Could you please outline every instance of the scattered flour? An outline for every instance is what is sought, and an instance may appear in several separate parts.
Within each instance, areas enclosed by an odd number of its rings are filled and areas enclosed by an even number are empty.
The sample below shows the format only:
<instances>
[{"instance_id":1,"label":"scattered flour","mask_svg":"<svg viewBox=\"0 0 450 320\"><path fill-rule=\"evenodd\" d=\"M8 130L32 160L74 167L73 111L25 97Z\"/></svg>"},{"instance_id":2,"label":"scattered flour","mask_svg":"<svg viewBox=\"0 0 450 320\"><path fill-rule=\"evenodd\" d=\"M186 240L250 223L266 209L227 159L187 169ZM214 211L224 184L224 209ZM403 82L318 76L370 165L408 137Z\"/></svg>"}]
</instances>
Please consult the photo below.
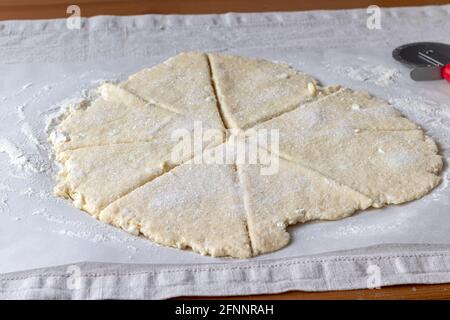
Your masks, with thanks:
<instances>
[{"instance_id":1,"label":"scattered flour","mask_svg":"<svg viewBox=\"0 0 450 320\"><path fill-rule=\"evenodd\" d=\"M8 207L8 198L6 194L2 193L0 193L0 211L2 211L6 208Z\"/></svg>"},{"instance_id":2,"label":"scattered flour","mask_svg":"<svg viewBox=\"0 0 450 320\"><path fill-rule=\"evenodd\" d=\"M131 256L139 250L131 244L139 238L132 238L127 234L115 231L111 232L110 228L93 222L75 219L63 214L53 213L53 204L56 200L52 194L50 185L37 174L45 172L47 178L51 177L49 170L53 162L48 157L46 138L55 125L64 119L69 108L84 107L83 101L92 100L97 94L94 89L84 89L71 98L63 100L58 104L36 110L31 108L35 106L39 99L48 96L54 85L37 86L32 83L28 83L13 93L12 96L21 96L30 95L30 98L17 104L13 111L17 129L13 131L14 136L0 137L0 158L9 160L10 167L4 167L4 176L0 177L0 214L16 212L14 205L18 200L30 204L31 213L25 212L19 215L11 215L13 221L33 222L37 229L39 225L44 225L48 231L74 238L85 240L94 243L115 243L127 250ZM90 81L93 85L97 86L106 80L101 79ZM43 119L46 130L39 131ZM0 102L7 101L6 97L0 97ZM30 88L36 89L36 93L32 94ZM36 203L40 204L41 208L36 207ZM15 178L21 178L16 183Z\"/></svg>"},{"instance_id":3,"label":"scattered flour","mask_svg":"<svg viewBox=\"0 0 450 320\"><path fill-rule=\"evenodd\" d=\"M406 96L402 97L391 98L389 101L393 106L404 114L410 119L421 124L428 134L432 136L439 144L440 149L449 153L450 151L449 147L450 145L450 105L441 103L437 103L419 96Z\"/></svg>"},{"instance_id":4,"label":"scattered flour","mask_svg":"<svg viewBox=\"0 0 450 320\"><path fill-rule=\"evenodd\" d=\"M116 84L120 82L119 81L118 79L111 80L103 79L95 79L90 81L90 84L95 86L96 87L97 87L107 82L110 83Z\"/></svg>"},{"instance_id":5,"label":"scattered flour","mask_svg":"<svg viewBox=\"0 0 450 320\"><path fill-rule=\"evenodd\" d=\"M3 211L8 208L8 192L12 192L13 191L11 187L8 185L2 182L0 182L0 211Z\"/></svg>"},{"instance_id":6,"label":"scattered flour","mask_svg":"<svg viewBox=\"0 0 450 320\"><path fill-rule=\"evenodd\" d=\"M51 199L52 197L52 196L49 192L43 191L38 191L31 188L28 188L19 192L20 195L30 197L36 197L42 199Z\"/></svg>"},{"instance_id":7,"label":"scattered flour","mask_svg":"<svg viewBox=\"0 0 450 320\"><path fill-rule=\"evenodd\" d=\"M4 183L5 182L0 182L0 192L12 192L14 191L9 185Z\"/></svg>"},{"instance_id":8,"label":"scattered flour","mask_svg":"<svg viewBox=\"0 0 450 320\"><path fill-rule=\"evenodd\" d=\"M400 228L402 225L402 223L398 221L394 221L392 224L386 225L360 225L351 223L347 225L337 228L335 232L329 236L338 239L343 236L352 235L365 235L372 234L376 236L383 232L390 230L394 230Z\"/></svg>"},{"instance_id":9,"label":"scattered flour","mask_svg":"<svg viewBox=\"0 0 450 320\"><path fill-rule=\"evenodd\" d=\"M62 224L67 225L78 227L80 228L83 227L83 223L75 221L68 220L60 216L53 215L48 212L46 208L42 208L31 213L32 216L38 216L42 217L46 219L46 221L58 224Z\"/></svg>"},{"instance_id":10,"label":"scattered flour","mask_svg":"<svg viewBox=\"0 0 450 320\"><path fill-rule=\"evenodd\" d=\"M365 66L354 67L346 66L339 66L335 68L335 72L343 76L347 76L353 80L373 83L379 86L387 87L396 81L400 75L400 70L393 68L388 68L382 65L369 65Z\"/></svg>"},{"instance_id":11,"label":"scattered flour","mask_svg":"<svg viewBox=\"0 0 450 320\"><path fill-rule=\"evenodd\" d=\"M53 88L52 87L51 85L46 85L42 87L41 90L44 91L49 91Z\"/></svg>"},{"instance_id":12,"label":"scattered flour","mask_svg":"<svg viewBox=\"0 0 450 320\"><path fill-rule=\"evenodd\" d=\"M10 163L18 169L30 173L36 173L41 171L32 163L27 155L10 141L6 139L2 138L0 141L0 153L6 153L10 159Z\"/></svg>"},{"instance_id":13,"label":"scattered flour","mask_svg":"<svg viewBox=\"0 0 450 320\"><path fill-rule=\"evenodd\" d=\"M20 94L33 86L33 83L29 82L31 83L28 83L26 84L15 93L16 96Z\"/></svg>"},{"instance_id":14,"label":"scattered flour","mask_svg":"<svg viewBox=\"0 0 450 320\"><path fill-rule=\"evenodd\" d=\"M19 120L24 120L26 118L25 114L25 110L26 104L23 104L17 107L17 113Z\"/></svg>"},{"instance_id":15,"label":"scattered flour","mask_svg":"<svg viewBox=\"0 0 450 320\"><path fill-rule=\"evenodd\" d=\"M27 140L33 144L33 146L37 148L38 147L42 144L41 143L37 138L32 128L28 122L23 122L21 127L21 131L23 135L27 138Z\"/></svg>"},{"instance_id":16,"label":"scattered flour","mask_svg":"<svg viewBox=\"0 0 450 320\"><path fill-rule=\"evenodd\" d=\"M129 237L123 239L106 233L91 232L84 230L75 231L66 229L60 229L54 230L52 232L72 238L76 238L84 240L95 243L114 241L113 242L125 243L130 242L135 240L129 240ZM138 251L136 247L131 245L127 245L126 248L135 252Z\"/></svg>"},{"instance_id":17,"label":"scattered flour","mask_svg":"<svg viewBox=\"0 0 450 320\"><path fill-rule=\"evenodd\" d=\"M45 115L46 117L45 123L46 123L45 129L44 131L47 136L51 135L57 125L66 118L71 108L83 107L87 107L88 101L92 101L97 95L96 90L92 89L84 89L75 97L69 98L62 101L57 104L52 106L45 112L40 113L40 115ZM105 80L98 80L99 83ZM86 102L86 104L83 103Z\"/></svg>"},{"instance_id":18,"label":"scattered flour","mask_svg":"<svg viewBox=\"0 0 450 320\"><path fill-rule=\"evenodd\" d=\"M31 213L31 216L36 216L44 218L48 222L58 225L63 226L62 228L52 230L52 232L72 238L76 238L95 243L104 242L113 242L123 244L127 244L127 249L137 252L137 248L129 244L136 240L136 238L131 238L125 233L123 237L114 235L106 226L98 225L93 226L86 222L70 220L62 216L50 214L46 208L42 208Z\"/></svg>"}]
</instances>

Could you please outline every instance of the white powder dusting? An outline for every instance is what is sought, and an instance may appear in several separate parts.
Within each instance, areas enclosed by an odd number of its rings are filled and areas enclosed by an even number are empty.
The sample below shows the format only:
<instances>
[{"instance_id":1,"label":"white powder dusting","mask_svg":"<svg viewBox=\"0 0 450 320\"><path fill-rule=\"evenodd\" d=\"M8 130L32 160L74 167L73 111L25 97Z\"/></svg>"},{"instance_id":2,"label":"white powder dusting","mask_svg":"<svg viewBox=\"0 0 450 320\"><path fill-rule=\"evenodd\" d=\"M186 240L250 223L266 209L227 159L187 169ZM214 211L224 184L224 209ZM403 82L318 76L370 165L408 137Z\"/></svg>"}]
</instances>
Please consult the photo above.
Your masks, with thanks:
<instances>
[{"instance_id":1,"label":"white powder dusting","mask_svg":"<svg viewBox=\"0 0 450 320\"><path fill-rule=\"evenodd\" d=\"M29 82L31 83L28 83L26 84L15 93L16 96L20 94L33 86L33 83Z\"/></svg>"},{"instance_id":2,"label":"white powder dusting","mask_svg":"<svg viewBox=\"0 0 450 320\"><path fill-rule=\"evenodd\" d=\"M95 79L90 81L90 84L96 87L97 87L105 83L112 83L114 84L119 83L119 80L117 79L112 80L104 79Z\"/></svg>"},{"instance_id":3,"label":"white powder dusting","mask_svg":"<svg viewBox=\"0 0 450 320\"><path fill-rule=\"evenodd\" d=\"M5 192L13 192L14 190L7 184L3 182L0 182L0 191Z\"/></svg>"},{"instance_id":4,"label":"white powder dusting","mask_svg":"<svg viewBox=\"0 0 450 320\"><path fill-rule=\"evenodd\" d=\"M41 208L31 213L31 216L42 217L48 222L60 226L63 228L51 230L52 232L72 238L76 238L95 243L106 242L112 242L124 244L127 244L126 248L136 253L137 248L129 244L137 239L126 236L122 237L113 235L106 227L97 225L93 226L89 223L67 219L66 217L49 213L46 208Z\"/></svg>"},{"instance_id":5,"label":"white powder dusting","mask_svg":"<svg viewBox=\"0 0 450 320\"><path fill-rule=\"evenodd\" d=\"M10 159L10 163L18 169L30 173L36 173L40 171L38 168L36 168L27 155L10 141L6 139L2 138L0 141L0 153L6 153Z\"/></svg>"},{"instance_id":6,"label":"white powder dusting","mask_svg":"<svg viewBox=\"0 0 450 320\"><path fill-rule=\"evenodd\" d=\"M14 116L12 126L17 129L8 131L11 135L0 137L0 160L8 160L10 165L5 167L4 174L0 179L0 215L10 214L11 222L22 223L32 223L38 229L56 233L69 237L88 241L92 243L102 243L115 244L128 251L128 256L135 254L138 249L132 245L136 239L120 231L111 232L110 228L81 217L71 217L63 212L56 212L53 205L59 201L52 195L52 186L49 169L53 163L48 157L48 145L46 141L49 132L64 119L69 108L84 107L83 101L87 101L97 96L94 89L85 89L74 96L55 105L44 105L44 99L50 95L51 91L57 84L39 86L35 84L28 83L10 95L18 100L29 96L29 99L18 102L8 114ZM15 206L18 201L31 211L17 211ZM96 86L105 81L101 79L90 82ZM45 122L45 134L42 128L42 122ZM0 97L0 103L8 99ZM11 214L16 212L23 212L19 215ZM68 139L62 136L58 139ZM40 228L41 224L45 229Z\"/></svg>"},{"instance_id":7,"label":"white powder dusting","mask_svg":"<svg viewBox=\"0 0 450 320\"><path fill-rule=\"evenodd\" d=\"M19 192L20 195L30 197L36 197L42 199L48 199L52 198L52 195L48 192L41 190L39 190L39 191L32 188L28 188Z\"/></svg>"},{"instance_id":8,"label":"white powder dusting","mask_svg":"<svg viewBox=\"0 0 450 320\"><path fill-rule=\"evenodd\" d=\"M46 116L45 123L46 123L44 131L48 137L54 132L56 127L66 118L72 108L85 108L89 103L89 101L93 101L98 95L95 89L85 89L81 91L74 97L66 99L52 106L46 111L39 114ZM105 80L96 80L96 82L103 83Z\"/></svg>"},{"instance_id":9,"label":"white powder dusting","mask_svg":"<svg viewBox=\"0 0 450 320\"><path fill-rule=\"evenodd\" d=\"M405 96L403 97L398 97L390 99L389 101L395 108L399 110L410 119L417 123L420 123L428 135L430 135L439 143L439 147L448 155L450 155L449 145L450 147L450 105L436 102L426 99L421 96Z\"/></svg>"},{"instance_id":10,"label":"white powder dusting","mask_svg":"<svg viewBox=\"0 0 450 320\"><path fill-rule=\"evenodd\" d=\"M84 240L95 243L108 242L112 241L114 242L125 243L133 241L128 238L130 237L122 238L124 239L111 235L112 234L103 233L91 232L84 229L75 231L67 229L59 229L57 230L52 230L52 232L72 238L76 238ZM136 247L131 245L127 245L126 248L134 252L138 251Z\"/></svg>"},{"instance_id":11,"label":"white powder dusting","mask_svg":"<svg viewBox=\"0 0 450 320\"><path fill-rule=\"evenodd\" d=\"M375 84L379 86L386 87L390 85L396 81L400 75L400 70L393 68L389 68L382 65L364 65L356 67L346 66L338 66L334 68L334 71L339 74L350 78L353 80L364 82L369 82Z\"/></svg>"},{"instance_id":12,"label":"white powder dusting","mask_svg":"<svg viewBox=\"0 0 450 320\"><path fill-rule=\"evenodd\" d=\"M365 235L372 234L378 236L379 234L388 230L392 230L400 228L402 224L401 221L395 221L391 224L387 225L364 225L350 224L337 228L336 232L331 236L333 237L340 238L341 236L354 235Z\"/></svg>"},{"instance_id":13,"label":"white powder dusting","mask_svg":"<svg viewBox=\"0 0 450 320\"><path fill-rule=\"evenodd\" d=\"M0 182L0 211L6 211L4 210L8 208L8 193L13 191L11 187L3 182Z\"/></svg>"},{"instance_id":14,"label":"white powder dusting","mask_svg":"<svg viewBox=\"0 0 450 320\"><path fill-rule=\"evenodd\" d=\"M75 231L63 229L58 229L60 230L54 230L53 232L73 238L78 238L88 240L91 238L91 234L89 232L83 231ZM97 240L96 242L98 242Z\"/></svg>"},{"instance_id":15,"label":"white powder dusting","mask_svg":"<svg viewBox=\"0 0 450 320\"><path fill-rule=\"evenodd\" d=\"M420 160L419 154L408 151L404 151L398 150L397 151L386 154L385 160L388 165L396 168L400 168L411 167Z\"/></svg>"},{"instance_id":16,"label":"white powder dusting","mask_svg":"<svg viewBox=\"0 0 450 320\"><path fill-rule=\"evenodd\" d=\"M8 206L8 198L6 194L2 193L0 193L0 211L4 211Z\"/></svg>"},{"instance_id":17,"label":"white powder dusting","mask_svg":"<svg viewBox=\"0 0 450 320\"><path fill-rule=\"evenodd\" d=\"M17 113L19 120L24 120L26 118L25 113L25 108L26 106L27 105L23 104L17 107Z\"/></svg>"},{"instance_id":18,"label":"white powder dusting","mask_svg":"<svg viewBox=\"0 0 450 320\"><path fill-rule=\"evenodd\" d=\"M87 227L84 223L76 221L72 221L63 217L64 216L57 216L50 213L48 211L45 207L35 211L30 214L33 216L37 216L45 218L46 221L53 223L58 224L75 227L82 229Z\"/></svg>"},{"instance_id":19,"label":"white powder dusting","mask_svg":"<svg viewBox=\"0 0 450 320\"><path fill-rule=\"evenodd\" d=\"M42 144L40 142L37 138L32 128L28 122L23 122L21 128L21 132L32 145L37 148L38 147Z\"/></svg>"},{"instance_id":20,"label":"white powder dusting","mask_svg":"<svg viewBox=\"0 0 450 320\"><path fill-rule=\"evenodd\" d=\"M449 171L448 169L442 178L442 182L440 186L439 187L439 191L445 190L449 188L450 186L450 175L448 171ZM448 160L447 158L447 162L448 164Z\"/></svg>"}]
</instances>

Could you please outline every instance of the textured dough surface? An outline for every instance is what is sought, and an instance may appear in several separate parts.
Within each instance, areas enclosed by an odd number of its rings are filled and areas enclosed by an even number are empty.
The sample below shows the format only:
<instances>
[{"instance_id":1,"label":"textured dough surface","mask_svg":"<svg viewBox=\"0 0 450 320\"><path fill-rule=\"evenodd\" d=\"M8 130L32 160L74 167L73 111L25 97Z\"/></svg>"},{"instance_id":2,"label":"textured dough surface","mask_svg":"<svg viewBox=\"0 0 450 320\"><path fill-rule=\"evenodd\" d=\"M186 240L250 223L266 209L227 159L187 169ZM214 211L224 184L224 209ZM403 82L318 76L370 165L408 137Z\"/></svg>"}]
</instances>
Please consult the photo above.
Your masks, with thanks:
<instances>
[{"instance_id":1,"label":"textured dough surface","mask_svg":"<svg viewBox=\"0 0 450 320\"><path fill-rule=\"evenodd\" d=\"M58 159L63 165L63 170L60 171L55 192L59 195L74 200L75 205L79 208L96 215L110 203L143 184L162 174L176 165L170 161L171 145L143 142L100 146L66 151L59 154Z\"/></svg>"},{"instance_id":2,"label":"textured dough surface","mask_svg":"<svg viewBox=\"0 0 450 320\"><path fill-rule=\"evenodd\" d=\"M209 54L214 83L217 89L218 98L230 127L237 128L247 128L257 123L294 108L298 105L312 99L313 95L308 89L308 83L317 83L312 77L297 71L284 64L276 64L265 60L244 58L219 54Z\"/></svg>"},{"instance_id":3,"label":"textured dough surface","mask_svg":"<svg viewBox=\"0 0 450 320\"><path fill-rule=\"evenodd\" d=\"M70 199L76 206L100 220L163 245L190 249L201 254L246 258L279 249L288 244L290 237L286 229L288 225L315 220L336 220L368 208L402 203L422 197L439 183L442 161L435 143L418 125L405 118L391 105L366 93L344 88L320 87L313 78L285 65L262 60L215 54L183 53L149 69L140 71L119 84L105 83L98 88L98 96L73 107L49 137L57 160L61 165L54 194ZM192 151L174 156L173 151L180 143L171 135L181 128L190 135L196 132L199 122L204 130L213 129L216 135ZM255 163L242 163L231 141L240 136L242 148L257 150L259 162ZM279 132L279 148L256 143L252 138L260 137L273 128ZM260 173L269 159L278 158L278 170L268 176ZM228 159L221 165L213 160Z\"/></svg>"},{"instance_id":4,"label":"textured dough surface","mask_svg":"<svg viewBox=\"0 0 450 320\"><path fill-rule=\"evenodd\" d=\"M276 250L286 245L289 241L289 235L286 230L286 226L297 223L302 223L313 220L333 220L345 217L360 209L365 209L371 206L373 201L362 194L344 185L338 183L314 171L301 166L295 163L280 159L278 174L270 175L260 175L260 165L243 164L239 166L241 178L245 187L245 198L247 202L248 218L248 228L254 254L258 254Z\"/></svg>"},{"instance_id":5,"label":"textured dough surface","mask_svg":"<svg viewBox=\"0 0 450 320\"><path fill-rule=\"evenodd\" d=\"M373 207L380 207L386 204L397 204L416 199L427 193L438 184L440 179L437 173L442 169L442 161L435 143L414 124L399 114L393 107L378 99L371 98L364 94L345 89L312 103L301 106L295 110L258 125L253 129L278 129L280 137L280 156L317 172L341 184L348 186L373 199ZM358 102L358 108L351 108ZM350 99L351 94L354 98Z\"/></svg>"},{"instance_id":6,"label":"textured dough surface","mask_svg":"<svg viewBox=\"0 0 450 320\"><path fill-rule=\"evenodd\" d=\"M197 252L217 256L230 256L244 258L252 256L247 229L247 222L241 188L235 166L210 163L202 164L195 164L195 159L177 167L168 173L139 188L113 203L100 213L100 219L127 230L136 230L156 242L166 245L181 248L188 247Z\"/></svg>"},{"instance_id":7,"label":"textured dough surface","mask_svg":"<svg viewBox=\"0 0 450 320\"><path fill-rule=\"evenodd\" d=\"M174 112L192 116L202 121L211 123L212 125L221 126L222 122L217 107L217 102L211 78L211 72L206 54L190 53L182 53L152 68L143 70L129 77L128 80L120 84L120 87L142 99L148 102L153 103Z\"/></svg>"}]
</instances>

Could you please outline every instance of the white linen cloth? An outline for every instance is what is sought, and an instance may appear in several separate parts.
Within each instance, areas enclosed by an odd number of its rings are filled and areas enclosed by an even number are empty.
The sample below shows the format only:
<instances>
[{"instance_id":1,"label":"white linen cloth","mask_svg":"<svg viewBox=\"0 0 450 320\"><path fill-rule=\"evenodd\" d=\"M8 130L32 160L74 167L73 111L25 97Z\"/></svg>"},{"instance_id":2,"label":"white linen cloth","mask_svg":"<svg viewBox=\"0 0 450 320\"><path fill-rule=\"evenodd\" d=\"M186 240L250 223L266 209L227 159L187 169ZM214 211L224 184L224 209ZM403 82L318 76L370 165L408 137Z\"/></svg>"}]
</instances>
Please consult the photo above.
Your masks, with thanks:
<instances>
[{"instance_id":1,"label":"white linen cloth","mask_svg":"<svg viewBox=\"0 0 450 320\"><path fill-rule=\"evenodd\" d=\"M429 195L411 203L360 213L350 218L334 222L321 222L290 228L293 240L289 246L277 252L246 260L216 259L155 245L144 239L135 239L121 231L105 226L74 209L67 202L51 197L53 169L46 153L45 117L60 106L62 100L94 87L102 80L117 80L183 51L218 51L286 62L316 77L324 84L338 83L357 89L363 89L393 102L403 113L422 126L438 143L446 162L450 154L450 86L443 81L416 83L409 79L408 69L391 58L393 48L408 42L421 41L450 42L450 6L381 9L381 29L368 29L366 10L357 10L211 15L150 15L123 17L101 16L82 20L81 29L68 30L66 20L0 21L0 232L0 298L104 299L125 298L166 298L184 295L228 295L273 293L294 290L318 291L351 289L398 284L450 282L450 192L446 165L442 184ZM25 174L14 166L14 160L20 159L21 152L35 170ZM6 148L11 142L17 149Z\"/></svg>"}]
</instances>

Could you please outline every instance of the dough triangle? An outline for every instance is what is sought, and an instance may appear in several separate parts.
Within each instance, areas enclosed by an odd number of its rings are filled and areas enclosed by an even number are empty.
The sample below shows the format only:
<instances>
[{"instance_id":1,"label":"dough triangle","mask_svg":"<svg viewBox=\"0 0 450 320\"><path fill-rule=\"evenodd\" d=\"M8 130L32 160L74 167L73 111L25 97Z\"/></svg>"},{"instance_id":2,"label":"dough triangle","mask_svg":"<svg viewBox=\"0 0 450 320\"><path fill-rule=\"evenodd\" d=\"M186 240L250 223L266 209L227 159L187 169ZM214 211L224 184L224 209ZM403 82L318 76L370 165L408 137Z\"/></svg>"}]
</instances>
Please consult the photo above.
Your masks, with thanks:
<instances>
[{"instance_id":1,"label":"dough triangle","mask_svg":"<svg viewBox=\"0 0 450 320\"><path fill-rule=\"evenodd\" d=\"M146 184L111 204L99 214L99 219L129 231L139 233L159 244L180 248L190 248L197 252L214 256L230 256L243 258L252 256L247 230L246 216L242 197L242 193L237 174L236 168L233 164L229 165L209 163L195 163L196 159L175 168L169 172ZM214 149L205 152L215 152Z\"/></svg>"},{"instance_id":2,"label":"dough triangle","mask_svg":"<svg viewBox=\"0 0 450 320\"><path fill-rule=\"evenodd\" d=\"M321 97L314 101L300 105L299 107L289 112L253 127L254 129L263 128L283 129L295 132L300 136L311 131L332 129L335 128L346 128L356 130L378 130L382 131L411 130L418 129L418 126L403 116L392 106L383 100L374 97L365 92L350 90L352 89L342 88L336 92Z\"/></svg>"},{"instance_id":3,"label":"dough triangle","mask_svg":"<svg viewBox=\"0 0 450 320\"><path fill-rule=\"evenodd\" d=\"M226 120L228 126L234 128L248 128L259 122L264 121L289 110L300 104L312 99L314 94L308 90L308 83L315 84L315 80L311 77L295 70L284 64L275 64L265 60L249 59L241 57L218 54L208 54L214 82L223 116Z\"/></svg>"},{"instance_id":4,"label":"dough triangle","mask_svg":"<svg viewBox=\"0 0 450 320\"><path fill-rule=\"evenodd\" d=\"M313 102L303 105L292 111L258 125L247 132L249 136L259 135L267 130L279 130L279 150L275 151L290 160L320 173L341 184L346 185L373 199L375 207L380 207L386 204L396 204L416 199L427 193L439 183L440 179L438 173L442 167L442 160L433 141L428 137L413 123L399 114L393 107L381 100L362 92L355 92L349 89L342 90Z\"/></svg>"},{"instance_id":5,"label":"dough triangle","mask_svg":"<svg viewBox=\"0 0 450 320\"><path fill-rule=\"evenodd\" d=\"M161 129L148 137L148 141L138 142L124 142L118 141L114 144L109 144L112 140L90 140L88 146L77 145L78 148L61 151L56 154L56 160L61 163L61 169L58 175L58 183L55 189L56 194L74 200L76 206L94 215L107 205L136 188L184 162L188 161L204 150L218 145L224 141L223 131L212 131L216 134L206 136L202 130L196 128L196 123L180 121L186 119L177 115L171 122ZM181 135L171 136L181 128ZM199 140L202 133L204 140ZM130 130L131 135L135 130ZM100 125L93 130L99 129Z\"/></svg>"},{"instance_id":6,"label":"dough triangle","mask_svg":"<svg viewBox=\"0 0 450 320\"><path fill-rule=\"evenodd\" d=\"M56 128L49 138L56 152L86 147L123 143L142 142L157 140L170 140L173 133L178 130L186 130L192 133L196 125L205 131L211 129L217 130L217 136L224 135L224 129L222 123L213 123L206 119L202 121L189 115L179 114L163 109L151 103L146 103L134 96L129 96L127 92L107 83L100 88L101 95L87 106L82 104L71 109L66 117Z\"/></svg>"},{"instance_id":7,"label":"dough triangle","mask_svg":"<svg viewBox=\"0 0 450 320\"><path fill-rule=\"evenodd\" d=\"M368 208L372 203L371 199L312 170L270 154L261 160L259 164L243 164L238 166L245 190L245 197L248 220L248 227L254 255L276 250L288 244L290 236L285 227L289 225L312 220L334 220L349 216L357 210ZM270 164L274 165L273 161L278 161L278 169L268 175L263 174L262 168ZM262 151L263 157L266 152Z\"/></svg>"},{"instance_id":8,"label":"dough triangle","mask_svg":"<svg viewBox=\"0 0 450 320\"><path fill-rule=\"evenodd\" d=\"M291 131L287 128L280 129L280 138L279 153L294 162L316 171L337 182L360 192L373 200L375 207L380 207L386 204L397 204L416 199L426 194L440 182L439 172L443 164L435 143L420 130L381 131L371 130L357 132L344 126L327 130L310 131L299 136L296 131Z\"/></svg>"},{"instance_id":9,"label":"dough triangle","mask_svg":"<svg viewBox=\"0 0 450 320\"><path fill-rule=\"evenodd\" d=\"M208 63L207 56L202 53L195 53L191 52L180 54L163 62L151 68L143 70L129 77L129 79L119 84L119 86L140 98L148 102L153 103L174 112L183 114L208 123L214 127L222 127L222 122L218 108L213 86L211 80L210 69Z\"/></svg>"},{"instance_id":10,"label":"dough triangle","mask_svg":"<svg viewBox=\"0 0 450 320\"><path fill-rule=\"evenodd\" d=\"M162 133L164 136L168 130L162 129L173 126L173 122L180 119L179 115L158 108L153 105L127 105L122 103L106 101L100 97L86 107L73 108L68 115L57 127L50 137L50 140L57 152L87 147L122 143L143 142L150 140L156 135Z\"/></svg>"},{"instance_id":11,"label":"dough triangle","mask_svg":"<svg viewBox=\"0 0 450 320\"><path fill-rule=\"evenodd\" d=\"M92 147L66 151L59 154L58 159L62 166L62 170L58 173L58 182L55 188L56 194L73 200L76 207L84 210L95 216L106 206L126 194L163 173L178 164L171 161L172 146L156 143L144 142L137 143L122 144Z\"/></svg>"}]
</instances>

